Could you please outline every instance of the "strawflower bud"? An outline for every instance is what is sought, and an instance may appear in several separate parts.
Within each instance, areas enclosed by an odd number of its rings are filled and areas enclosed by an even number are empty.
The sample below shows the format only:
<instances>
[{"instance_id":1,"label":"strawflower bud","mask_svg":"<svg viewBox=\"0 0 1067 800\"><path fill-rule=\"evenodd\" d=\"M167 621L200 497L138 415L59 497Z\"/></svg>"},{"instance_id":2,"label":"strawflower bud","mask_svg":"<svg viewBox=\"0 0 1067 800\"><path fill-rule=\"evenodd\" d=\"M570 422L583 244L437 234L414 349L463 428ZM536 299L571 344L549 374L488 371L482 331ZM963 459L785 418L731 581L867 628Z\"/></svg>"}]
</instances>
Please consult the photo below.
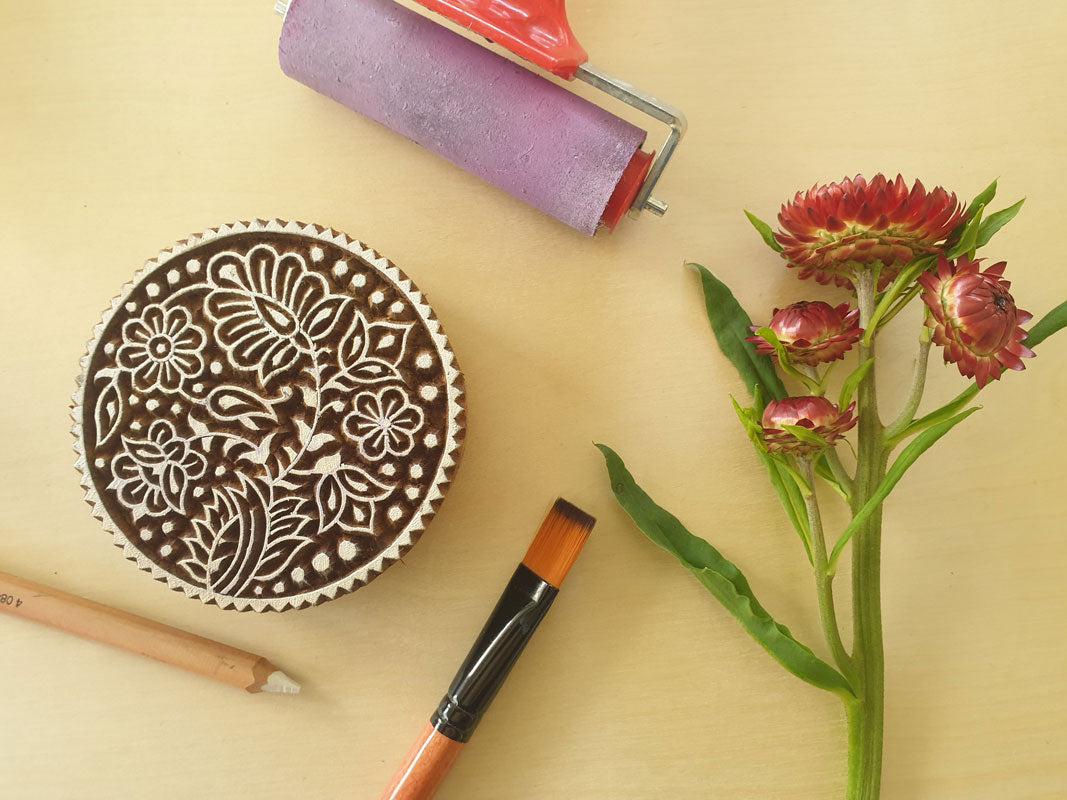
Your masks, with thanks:
<instances>
[{"instance_id":1,"label":"strawflower bud","mask_svg":"<svg viewBox=\"0 0 1067 800\"><path fill-rule=\"evenodd\" d=\"M843 412L826 398L818 396L799 396L770 401L764 410L762 417L763 436L769 451L804 455L831 446L856 424L857 420L853 414L855 403L850 404ZM784 429L786 425L798 426L809 430L826 442L822 446L803 441L793 433Z\"/></svg>"},{"instance_id":2,"label":"strawflower bud","mask_svg":"<svg viewBox=\"0 0 1067 800\"><path fill-rule=\"evenodd\" d=\"M868 183L861 175L835 183L814 186L806 193L797 193L792 202L782 206L778 219L782 229L774 237L783 248L781 255L798 270L801 279L812 277L819 283L850 287L857 272L881 264L879 288L885 288L903 266L921 255L935 252L963 218L963 213L955 195L938 186L929 193L918 179L910 190L900 175L892 182L879 173Z\"/></svg>"},{"instance_id":3,"label":"strawflower bud","mask_svg":"<svg viewBox=\"0 0 1067 800\"><path fill-rule=\"evenodd\" d=\"M822 301L801 301L780 309L775 309L768 327L773 331L794 364L814 365L840 359L858 340L863 332L858 325L859 309L850 310L847 302L834 307ZM757 353L774 354L774 347L761 336L755 335L745 339L755 343Z\"/></svg>"},{"instance_id":4,"label":"strawflower bud","mask_svg":"<svg viewBox=\"0 0 1067 800\"><path fill-rule=\"evenodd\" d=\"M942 255L938 260L936 273L928 272L919 277L918 282L924 289L922 297L930 311L925 322L931 328L933 341L942 347L945 363L955 363L963 377L974 377L980 388L991 380L999 380L1003 367L1014 370L1025 369L1021 358L1033 357L1033 352L1022 343L1027 333L1019 326L1033 318L1028 312L1018 309L1009 291L1010 283L1002 278L1006 263L999 262L982 271L979 261L962 256L952 263Z\"/></svg>"}]
</instances>

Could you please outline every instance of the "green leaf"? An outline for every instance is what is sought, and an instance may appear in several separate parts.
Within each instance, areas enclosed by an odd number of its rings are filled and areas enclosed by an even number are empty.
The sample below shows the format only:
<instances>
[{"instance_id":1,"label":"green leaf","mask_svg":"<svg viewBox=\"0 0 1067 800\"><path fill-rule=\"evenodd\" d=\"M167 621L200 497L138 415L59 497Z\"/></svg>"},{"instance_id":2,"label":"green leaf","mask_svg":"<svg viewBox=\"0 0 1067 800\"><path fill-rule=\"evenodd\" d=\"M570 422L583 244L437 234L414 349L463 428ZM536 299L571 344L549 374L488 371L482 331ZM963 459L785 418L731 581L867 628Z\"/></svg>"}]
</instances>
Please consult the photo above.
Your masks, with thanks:
<instances>
[{"instance_id":1,"label":"green leaf","mask_svg":"<svg viewBox=\"0 0 1067 800\"><path fill-rule=\"evenodd\" d=\"M799 425L782 424L781 428L801 442L815 447L822 448L826 447L828 443L823 437L813 432L812 429Z\"/></svg>"},{"instance_id":2,"label":"green leaf","mask_svg":"<svg viewBox=\"0 0 1067 800\"><path fill-rule=\"evenodd\" d=\"M805 547L809 562L813 563L811 552L810 533L808 526L805 505L792 477L787 473L783 476L783 468L789 465L779 463L783 460L780 456L769 453L762 435L762 425L755 410L740 406L734 397L730 396L735 411L766 470L782 506ZM756 406L760 403L760 397L756 397Z\"/></svg>"},{"instance_id":3,"label":"green leaf","mask_svg":"<svg viewBox=\"0 0 1067 800\"><path fill-rule=\"evenodd\" d=\"M908 437L954 416L967 406L980 390L976 383L972 382L970 386L948 403L912 422L898 435L886 443L891 446Z\"/></svg>"},{"instance_id":4,"label":"green leaf","mask_svg":"<svg viewBox=\"0 0 1067 800\"><path fill-rule=\"evenodd\" d=\"M762 437L762 427L757 414L753 409L748 409L741 406L731 394L730 399L734 409L749 438L756 447L757 451L762 453L766 453L766 446Z\"/></svg>"},{"instance_id":5,"label":"green leaf","mask_svg":"<svg viewBox=\"0 0 1067 800\"><path fill-rule=\"evenodd\" d=\"M981 223L976 240L976 247L980 248L987 244L997 232L1017 215L1026 199L1024 198L1013 205L992 214Z\"/></svg>"},{"instance_id":6,"label":"green leaf","mask_svg":"<svg viewBox=\"0 0 1067 800\"><path fill-rule=\"evenodd\" d=\"M1067 300L1050 311L1038 322L1032 326L1023 343L1028 347L1032 349L1052 335L1067 326Z\"/></svg>"},{"instance_id":7,"label":"green leaf","mask_svg":"<svg viewBox=\"0 0 1067 800\"><path fill-rule=\"evenodd\" d=\"M980 207L987 207L996 195L997 187L997 180L995 180L973 199L967 208L964 215L964 219L968 221L974 216Z\"/></svg>"},{"instance_id":8,"label":"green leaf","mask_svg":"<svg viewBox=\"0 0 1067 800\"><path fill-rule=\"evenodd\" d=\"M936 256L928 255L914 260L901 271L886 290L878 296L876 307L864 330L862 341L865 346L869 346L877 330L886 324L915 294L910 291L897 306L892 305L908 287L912 285L917 277L936 262Z\"/></svg>"},{"instance_id":9,"label":"green leaf","mask_svg":"<svg viewBox=\"0 0 1067 800\"><path fill-rule=\"evenodd\" d=\"M829 562L831 572L841 551L861 524L877 509L899 481L907 469L916 461L918 457L955 426L980 408L979 406L967 410L929 428L914 439L899 455L869 499L859 510L842 533L834 546Z\"/></svg>"},{"instance_id":10,"label":"green leaf","mask_svg":"<svg viewBox=\"0 0 1067 800\"><path fill-rule=\"evenodd\" d=\"M771 455L757 450L781 504L790 522L800 538L804 547L809 563L814 564L811 548L810 533L804 502L794 480L788 474L784 476L778 459Z\"/></svg>"},{"instance_id":11,"label":"green leaf","mask_svg":"<svg viewBox=\"0 0 1067 800\"><path fill-rule=\"evenodd\" d=\"M782 252L783 248L776 240L770 225L760 219L750 212L745 210L745 215L761 236L763 240L769 247L777 252Z\"/></svg>"},{"instance_id":12,"label":"green leaf","mask_svg":"<svg viewBox=\"0 0 1067 800\"><path fill-rule=\"evenodd\" d=\"M821 478L843 499L848 503L850 496L850 489L843 485L834 472L828 461L827 453L825 452L819 455L815 463L815 472Z\"/></svg>"},{"instance_id":13,"label":"green leaf","mask_svg":"<svg viewBox=\"0 0 1067 800\"><path fill-rule=\"evenodd\" d=\"M963 215L963 219L952 232L949 236L947 241L950 243L958 240L967 224L975 214L979 207L988 207L995 196L997 189L997 180L995 180L974 198L968 206Z\"/></svg>"},{"instance_id":14,"label":"green leaf","mask_svg":"<svg viewBox=\"0 0 1067 800\"><path fill-rule=\"evenodd\" d=\"M842 386L838 402L838 408L842 411L847 408L859 384L863 379L875 361L875 357L871 357L860 364L845 380Z\"/></svg>"},{"instance_id":15,"label":"green leaf","mask_svg":"<svg viewBox=\"0 0 1067 800\"><path fill-rule=\"evenodd\" d=\"M786 373L804 384L808 391L814 394L819 392L821 388L819 382L809 377L793 366L788 352L771 327L764 326L757 329L755 333L762 338L773 348L778 361L778 366Z\"/></svg>"},{"instance_id":16,"label":"green leaf","mask_svg":"<svg viewBox=\"0 0 1067 800\"><path fill-rule=\"evenodd\" d=\"M720 349L735 366L749 392L754 394L759 387L763 397L783 398L788 394L769 355L757 353L750 342L745 341L745 337L751 334L751 319L734 297L727 286L712 275L710 271L698 264L692 264L700 273L705 299L707 314Z\"/></svg>"},{"instance_id":17,"label":"green leaf","mask_svg":"<svg viewBox=\"0 0 1067 800\"><path fill-rule=\"evenodd\" d=\"M975 249L982 221L982 213L985 206L979 206L964 227L958 242L947 251L946 257L951 260L968 253L972 258Z\"/></svg>"},{"instance_id":18,"label":"green leaf","mask_svg":"<svg viewBox=\"0 0 1067 800\"><path fill-rule=\"evenodd\" d=\"M738 568L706 541L690 533L679 520L655 503L636 483L619 456L607 446L597 444L606 461L612 487L617 500L649 539L676 557L720 602L741 624L748 633L791 673L817 687L836 693L845 699L852 700L856 695L844 676L795 639L786 627L777 623L756 599L746 579Z\"/></svg>"}]
</instances>

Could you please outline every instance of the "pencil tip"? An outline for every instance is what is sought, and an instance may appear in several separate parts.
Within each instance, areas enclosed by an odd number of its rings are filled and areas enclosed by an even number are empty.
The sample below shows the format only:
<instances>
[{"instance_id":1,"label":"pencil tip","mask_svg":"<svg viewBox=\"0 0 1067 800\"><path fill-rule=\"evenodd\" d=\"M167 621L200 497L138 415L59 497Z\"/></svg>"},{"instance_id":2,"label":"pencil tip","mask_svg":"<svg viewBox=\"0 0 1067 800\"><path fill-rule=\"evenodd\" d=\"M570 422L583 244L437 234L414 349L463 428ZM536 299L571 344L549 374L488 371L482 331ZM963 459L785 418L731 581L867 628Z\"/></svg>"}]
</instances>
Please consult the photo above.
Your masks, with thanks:
<instances>
[{"instance_id":1,"label":"pencil tip","mask_svg":"<svg viewBox=\"0 0 1067 800\"><path fill-rule=\"evenodd\" d=\"M294 694L299 693L301 688L300 684L295 681L279 670L275 670L268 677L262 688L263 692Z\"/></svg>"}]
</instances>

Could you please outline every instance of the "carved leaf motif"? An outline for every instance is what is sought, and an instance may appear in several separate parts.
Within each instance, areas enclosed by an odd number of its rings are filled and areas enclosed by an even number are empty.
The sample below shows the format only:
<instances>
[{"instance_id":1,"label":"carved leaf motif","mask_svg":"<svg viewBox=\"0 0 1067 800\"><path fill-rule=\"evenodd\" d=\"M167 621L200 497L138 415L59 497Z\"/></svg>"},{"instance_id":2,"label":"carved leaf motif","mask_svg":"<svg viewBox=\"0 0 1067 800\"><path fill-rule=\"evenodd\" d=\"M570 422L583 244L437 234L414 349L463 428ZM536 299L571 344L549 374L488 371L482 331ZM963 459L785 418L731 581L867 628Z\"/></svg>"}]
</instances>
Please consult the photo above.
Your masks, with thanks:
<instances>
[{"instance_id":1,"label":"carved leaf motif","mask_svg":"<svg viewBox=\"0 0 1067 800\"><path fill-rule=\"evenodd\" d=\"M164 500L169 507L180 514L185 514L185 498L189 477L184 467L180 464L168 462L163 468L161 475L160 491Z\"/></svg>"},{"instance_id":2,"label":"carved leaf motif","mask_svg":"<svg viewBox=\"0 0 1067 800\"><path fill-rule=\"evenodd\" d=\"M255 294L252 298L252 302L260 320L264 322L272 332L282 339L290 337L298 330L298 321L291 311L280 303L270 298Z\"/></svg>"},{"instance_id":3,"label":"carved leaf motif","mask_svg":"<svg viewBox=\"0 0 1067 800\"><path fill-rule=\"evenodd\" d=\"M225 491L229 496L230 515L224 521L214 541L209 564L210 587L217 592L227 595L240 593L252 579L265 551L269 530L269 522L264 494L260 487L244 475L239 473L241 488L227 487Z\"/></svg>"},{"instance_id":4,"label":"carved leaf motif","mask_svg":"<svg viewBox=\"0 0 1067 800\"><path fill-rule=\"evenodd\" d=\"M314 507L311 501L302 496L287 496L276 501L270 506L271 528L271 536L273 542L276 537L286 537L299 533L312 533ZM292 489L301 489L296 485L291 485Z\"/></svg>"},{"instance_id":5,"label":"carved leaf motif","mask_svg":"<svg viewBox=\"0 0 1067 800\"><path fill-rule=\"evenodd\" d=\"M165 452L154 441L138 440L123 436L122 440L126 450L134 461L143 468L150 471L155 467L166 462L167 458Z\"/></svg>"},{"instance_id":6,"label":"carved leaf motif","mask_svg":"<svg viewBox=\"0 0 1067 800\"><path fill-rule=\"evenodd\" d=\"M237 460L246 460L254 464L264 465L271 454L271 443L277 434L277 430L267 435L260 443L257 448L241 454Z\"/></svg>"},{"instance_id":7,"label":"carved leaf motif","mask_svg":"<svg viewBox=\"0 0 1067 800\"><path fill-rule=\"evenodd\" d=\"M329 433L318 433L311 438L307 445L307 452L314 452L320 449L327 444L331 442L337 441L336 437Z\"/></svg>"},{"instance_id":8,"label":"carved leaf motif","mask_svg":"<svg viewBox=\"0 0 1067 800\"><path fill-rule=\"evenodd\" d=\"M383 499L391 493L394 487L381 482L362 469L352 466L339 469L335 474L338 482L345 493L351 497L372 501Z\"/></svg>"},{"instance_id":9,"label":"carved leaf motif","mask_svg":"<svg viewBox=\"0 0 1067 800\"><path fill-rule=\"evenodd\" d=\"M402 360L405 351L407 338L412 328L412 324L380 321L367 325L367 345L365 353L367 358L382 360L394 366Z\"/></svg>"},{"instance_id":10,"label":"carved leaf motif","mask_svg":"<svg viewBox=\"0 0 1067 800\"><path fill-rule=\"evenodd\" d=\"M113 379L105 387L98 397L95 410L95 422L97 434L97 446L105 444L113 437L119 427L125 407L123 398L117 387L117 381Z\"/></svg>"},{"instance_id":11,"label":"carved leaf motif","mask_svg":"<svg viewBox=\"0 0 1067 800\"><path fill-rule=\"evenodd\" d=\"M267 425L277 422L278 418L272 406L260 396L242 387L234 385L225 385L214 388L207 396L206 403L209 412L219 419L227 421L240 421L248 427L258 429L260 423Z\"/></svg>"},{"instance_id":12,"label":"carved leaf motif","mask_svg":"<svg viewBox=\"0 0 1067 800\"><path fill-rule=\"evenodd\" d=\"M194 435L194 440L198 440L201 448L205 452L209 451L211 444L211 432L207 425L191 415L188 418L189 425Z\"/></svg>"},{"instance_id":13,"label":"carved leaf motif","mask_svg":"<svg viewBox=\"0 0 1067 800\"><path fill-rule=\"evenodd\" d=\"M325 530L339 524L346 529L353 530L366 521L368 513L373 513L373 508L366 505L385 498L392 492L394 487L384 484L360 468L352 466L345 466L323 475L316 488L316 503L318 508L320 523L320 530Z\"/></svg>"},{"instance_id":14,"label":"carved leaf motif","mask_svg":"<svg viewBox=\"0 0 1067 800\"><path fill-rule=\"evenodd\" d=\"M313 541L310 535L314 532L315 523L312 503L302 498L288 497L274 503L269 510L269 532L267 544L263 555L256 568L254 579L258 581L272 580L288 569L291 565Z\"/></svg>"},{"instance_id":15,"label":"carved leaf motif","mask_svg":"<svg viewBox=\"0 0 1067 800\"><path fill-rule=\"evenodd\" d=\"M312 437L312 429L303 419L297 418L294 421L298 431L298 438L302 446Z\"/></svg>"},{"instance_id":16,"label":"carved leaf motif","mask_svg":"<svg viewBox=\"0 0 1067 800\"><path fill-rule=\"evenodd\" d=\"M207 568L203 563L194 558L188 558L178 561L179 565L183 567L196 584L201 585L206 585L207 581Z\"/></svg>"},{"instance_id":17,"label":"carved leaf motif","mask_svg":"<svg viewBox=\"0 0 1067 800\"><path fill-rule=\"evenodd\" d=\"M189 556L179 562L199 586L207 587L209 583L209 566L217 531L222 523L222 514L228 507L223 501L219 489L211 489L211 499L203 505L203 516L191 519L192 532L184 536L182 540L188 550Z\"/></svg>"},{"instance_id":18,"label":"carved leaf motif","mask_svg":"<svg viewBox=\"0 0 1067 800\"><path fill-rule=\"evenodd\" d=\"M272 540L270 550L265 554L258 567L254 579L261 581L268 581L276 578L289 568L292 563L302 556L304 549L314 541L302 536L286 536Z\"/></svg>"},{"instance_id":19,"label":"carved leaf motif","mask_svg":"<svg viewBox=\"0 0 1067 800\"><path fill-rule=\"evenodd\" d=\"M394 380L402 380L401 375L392 364L378 359L366 359L351 366L347 372L334 379L337 384L350 391L362 385L378 383Z\"/></svg>"},{"instance_id":20,"label":"carved leaf motif","mask_svg":"<svg viewBox=\"0 0 1067 800\"><path fill-rule=\"evenodd\" d=\"M338 320L341 307L349 298L339 295L329 295L312 308L304 319L303 327L307 335L314 341L319 341L327 336L331 332Z\"/></svg>"},{"instance_id":21,"label":"carved leaf motif","mask_svg":"<svg viewBox=\"0 0 1067 800\"><path fill-rule=\"evenodd\" d=\"M316 501L318 508L320 520L320 529L324 530L333 526L344 512L347 499L341 486L334 475L324 475L320 480L316 489Z\"/></svg>"},{"instance_id":22,"label":"carved leaf motif","mask_svg":"<svg viewBox=\"0 0 1067 800\"><path fill-rule=\"evenodd\" d=\"M365 351L367 326L366 321L360 313L356 312L354 317L345 334L341 338L337 349L338 365L342 371L347 371L350 365L357 363L363 356Z\"/></svg>"},{"instance_id":23,"label":"carved leaf motif","mask_svg":"<svg viewBox=\"0 0 1067 800\"><path fill-rule=\"evenodd\" d=\"M341 456L339 452L332 455L320 457L311 470L312 473L319 474L328 474L334 472L340 467L341 461Z\"/></svg>"}]
</instances>

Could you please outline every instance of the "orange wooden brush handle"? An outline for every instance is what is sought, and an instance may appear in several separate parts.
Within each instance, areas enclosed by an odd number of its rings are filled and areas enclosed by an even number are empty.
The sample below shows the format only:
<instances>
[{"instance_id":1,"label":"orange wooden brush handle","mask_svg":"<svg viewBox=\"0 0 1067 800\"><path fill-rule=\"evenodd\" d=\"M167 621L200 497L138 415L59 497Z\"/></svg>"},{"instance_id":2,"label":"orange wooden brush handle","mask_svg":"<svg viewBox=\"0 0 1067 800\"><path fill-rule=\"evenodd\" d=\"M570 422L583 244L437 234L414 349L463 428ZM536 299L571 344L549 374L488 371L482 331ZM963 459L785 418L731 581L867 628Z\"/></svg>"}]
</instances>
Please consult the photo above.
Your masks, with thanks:
<instances>
[{"instance_id":1,"label":"orange wooden brush handle","mask_svg":"<svg viewBox=\"0 0 1067 800\"><path fill-rule=\"evenodd\" d=\"M381 796L380 800L430 800L436 792L463 747L463 743L457 742L436 731L432 724L428 723L406 757L387 788Z\"/></svg>"}]
</instances>

